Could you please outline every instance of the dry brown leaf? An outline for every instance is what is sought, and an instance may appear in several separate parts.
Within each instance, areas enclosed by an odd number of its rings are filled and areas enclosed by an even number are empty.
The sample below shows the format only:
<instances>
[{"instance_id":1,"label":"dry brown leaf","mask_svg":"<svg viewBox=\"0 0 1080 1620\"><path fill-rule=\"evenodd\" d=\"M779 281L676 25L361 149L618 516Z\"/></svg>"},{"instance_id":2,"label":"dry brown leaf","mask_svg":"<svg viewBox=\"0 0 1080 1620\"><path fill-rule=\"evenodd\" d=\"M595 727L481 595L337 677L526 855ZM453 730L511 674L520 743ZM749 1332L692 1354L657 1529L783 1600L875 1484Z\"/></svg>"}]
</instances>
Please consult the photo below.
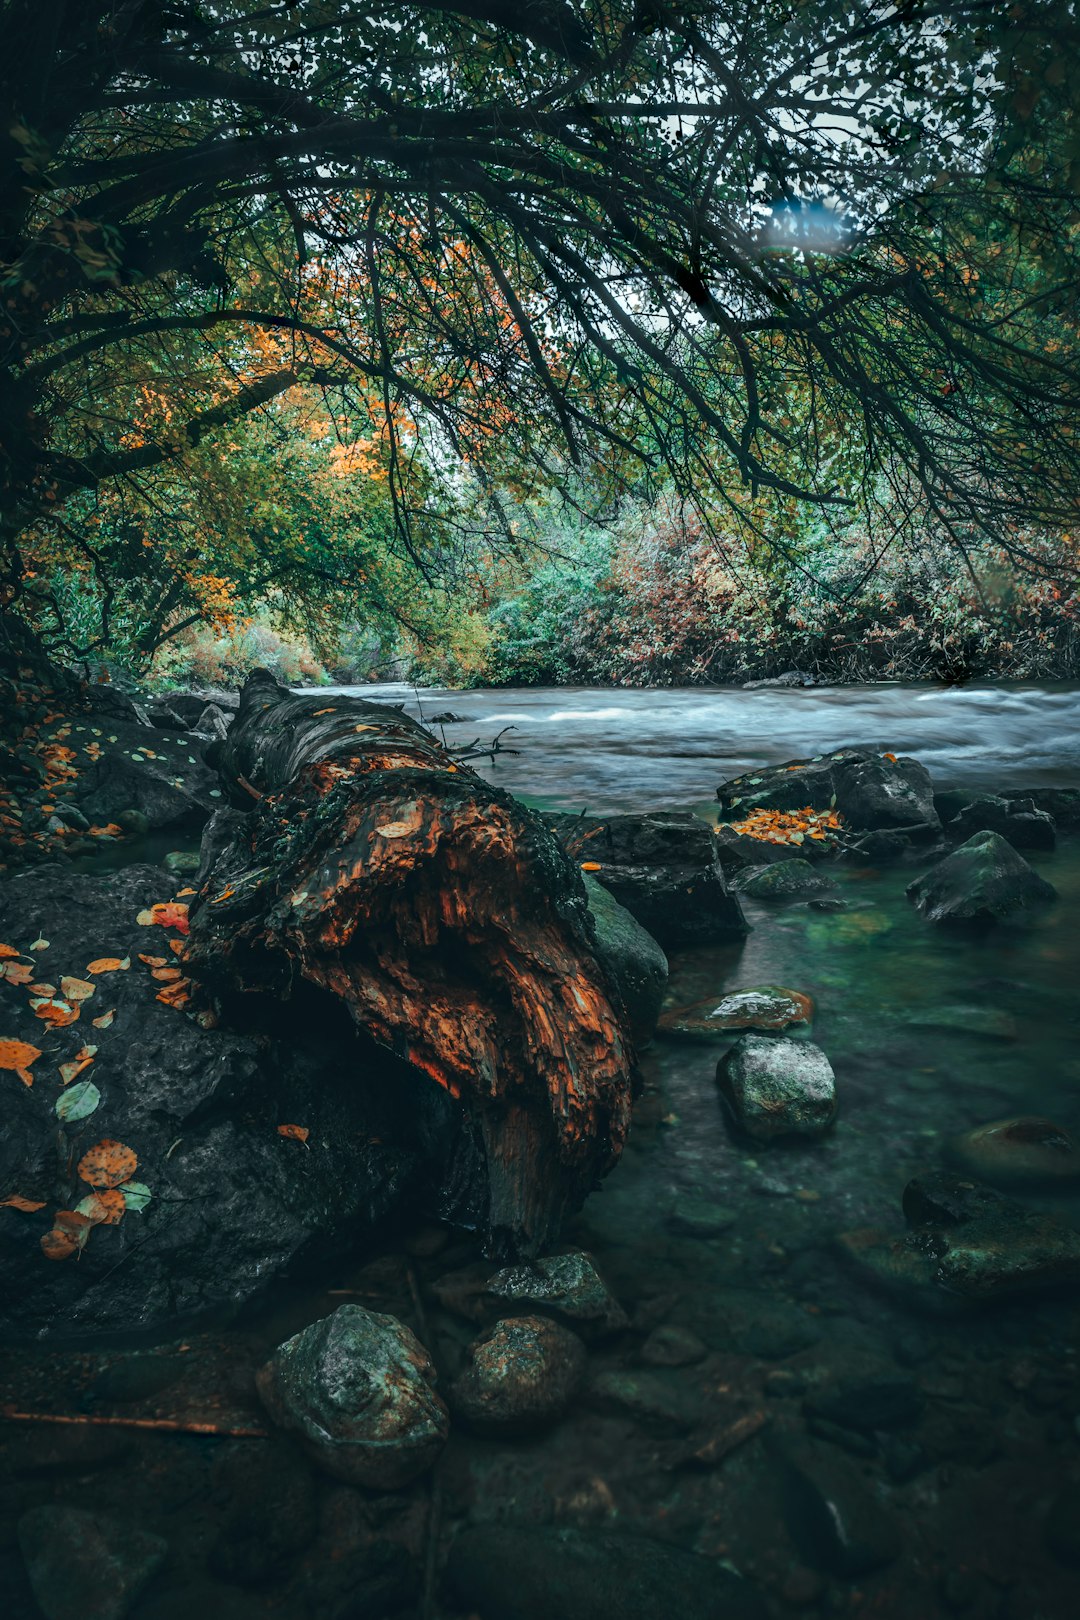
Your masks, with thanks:
<instances>
[{"instance_id":1,"label":"dry brown leaf","mask_svg":"<svg viewBox=\"0 0 1080 1620\"><path fill-rule=\"evenodd\" d=\"M77 1169L79 1177L96 1189L117 1187L131 1178L138 1164L137 1156L131 1148L113 1139L105 1138L89 1150L79 1162Z\"/></svg>"},{"instance_id":2,"label":"dry brown leaf","mask_svg":"<svg viewBox=\"0 0 1080 1620\"><path fill-rule=\"evenodd\" d=\"M35 1212L46 1206L44 1202L30 1199L17 1194L13 1194L0 1201L0 1207L10 1207L25 1212Z\"/></svg>"},{"instance_id":3,"label":"dry brown leaf","mask_svg":"<svg viewBox=\"0 0 1080 1620\"><path fill-rule=\"evenodd\" d=\"M36 1005L32 1003L36 1017L44 1021L52 1027L59 1028L66 1027L79 1019L80 1013L78 1004L72 1005L61 1000L51 999L43 999Z\"/></svg>"},{"instance_id":4,"label":"dry brown leaf","mask_svg":"<svg viewBox=\"0 0 1080 1620\"><path fill-rule=\"evenodd\" d=\"M184 977L179 967L162 965L153 969L151 975L154 980L165 983L174 983Z\"/></svg>"},{"instance_id":5,"label":"dry brown leaf","mask_svg":"<svg viewBox=\"0 0 1080 1620\"><path fill-rule=\"evenodd\" d=\"M0 972L9 983L16 985L27 985L33 979L33 967L29 964L20 962L8 961L0 967Z\"/></svg>"},{"instance_id":6,"label":"dry brown leaf","mask_svg":"<svg viewBox=\"0 0 1080 1620\"><path fill-rule=\"evenodd\" d=\"M138 959L143 963L154 968L163 967L168 963L166 957L140 953Z\"/></svg>"},{"instance_id":7,"label":"dry brown leaf","mask_svg":"<svg viewBox=\"0 0 1080 1620\"><path fill-rule=\"evenodd\" d=\"M309 1128L294 1124L280 1124L277 1128L277 1133L285 1138L299 1141L306 1144L310 1133Z\"/></svg>"},{"instance_id":8,"label":"dry brown leaf","mask_svg":"<svg viewBox=\"0 0 1080 1620\"><path fill-rule=\"evenodd\" d=\"M84 1213L93 1224L101 1224L114 1225L119 1223L125 1213L126 1207L123 1193L117 1187L106 1187L89 1195L80 1201L81 1207L80 1213Z\"/></svg>"},{"instance_id":9,"label":"dry brown leaf","mask_svg":"<svg viewBox=\"0 0 1080 1620\"><path fill-rule=\"evenodd\" d=\"M110 1027L114 1021L115 1017L115 1009L112 1009L107 1012L92 1020L93 1027L100 1029L106 1029Z\"/></svg>"},{"instance_id":10,"label":"dry brown leaf","mask_svg":"<svg viewBox=\"0 0 1080 1620\"><path fill-rule=\"evenodd\" d=\"M26 1086L33 1085L33 1078L29 1071L32 1064L42 1055L41 1050L29 1043L13 1039L2 1039L0 1043L0 1070L8 1070L15 1073Z\"/></svg>"},{"instance_id":11,"label":"dry brown leaf","mask_svg":"<svg viewBox=\"0 0 1080 1620\"><path fill-rule=\"evenodd\" d=\"M18 958L21 954L16 948L8 944L0 943L0 959L5 959Z\"/></svg>"},{"instance_id":12,"label":"dry brown leaf","mask_svg":"<svg viewBox=\"0 0 1080 1620\"><path fill-rule=\"evenodd\" d=\"M130 966L130 958L103 957L94 960L88 966L86 971L93 974L97 974L115 971L127 971Z\"/></svg>"},{"instance_id":13,"label":"dry brown leaf","mask_svg":"<svg viewBox=\"0 0 1080 1620\"><path fill-rule=\"evenodd\" d=\"M71 1002L80 1002L89 999L95 992L96 986L84 980L69 976L63 976L61 980L61 991L65 999Z\"/></svg>"}]
</instances>

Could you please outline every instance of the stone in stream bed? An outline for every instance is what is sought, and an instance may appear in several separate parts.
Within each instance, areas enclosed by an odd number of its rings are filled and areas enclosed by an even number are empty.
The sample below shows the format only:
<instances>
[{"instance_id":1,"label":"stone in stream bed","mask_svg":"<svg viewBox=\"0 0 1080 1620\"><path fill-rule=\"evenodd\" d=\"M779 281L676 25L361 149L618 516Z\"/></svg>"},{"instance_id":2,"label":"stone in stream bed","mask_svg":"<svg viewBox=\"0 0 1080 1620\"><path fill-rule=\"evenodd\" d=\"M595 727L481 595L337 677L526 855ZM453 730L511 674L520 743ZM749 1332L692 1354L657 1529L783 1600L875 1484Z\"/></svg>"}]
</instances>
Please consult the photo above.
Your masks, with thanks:
<instances>
[{"instance_id":1,"label":"stone in stream bed","mask_svg":"<svg viewBox=\"0 0 1080 1620\"><path fill-rule=\"evenodd\" d=\"M1032 1211L969 1179L941 1171L917 1178L904 1190L904 1210L915 1224L913 1230L898 1236L871 1227L841 1234L836 1241L841 1252L877 1283L917 1307L942 1313L1076 1284L1080 1277L1080 1233L1040 1213Z\"/></svg>"},{"instance_id":2,"label":"stone in stream bed","mask_svg":"<svg viewBox=\"0 0 1080 1620\"><path fill-rule=\"evenodd\" d=\"M588 1341L625 1330L629 1319L602 1278L591 1255L582 1250L572 1250L492 1271L490 1264L480 1263L446 1273L432 1284L432 1292L447 1310L476 1322L511 1314L545 1316L563 1322Z\"/></svg>"},{"instance_id":3,"label":"stone in stream bed","mask_svg":"<svg viewBox=\"0 0 1080 1620\"><path fill-rule=\"evenodd\" d=\"M468 1348L466 1365L449 1390L449 1401L453 1413L478 1433L512 1435L524 1433L552 1424L562 1415L583 1379L587 1355L581 1340L567 1328L544 1317L524 1316L500 1321Z\"/></svg>"},{"instance_id":4,"label":"stone in stream bed","mask_svg":"<svg viewBox=\"0 0 1080 1620\"><path fill-rule=\"evenodd\" d=\"M721 784L716 793L725 814L733 816L761 808L793 812L808 806L818 810L835 808L851 829L934 827L938 825L931 780L925 768L915 760L866 749L845 748L826 755L759 769Z\"/></svg>"},{"instance_id":5,"label":"stone in stream bed","mask_svg":"<svg viewBox=\"0 0 1080 1620\"><path fill-rule=\"evenodd\" d=\"M794 857L746 870L735 877L733 884L738 893L757 899L777 899L836 894L836 886L831 879L816 871L809 861L802 858Z\"/></svg>"},{"instance_id":6,"label":"stone in stream bed","mask_svg":"<svg viewBox=\"0 0 1080 1620\"><path fill-rule=\"evenodd\" d=\"M972 797L945 825L944 832L949 841L963 841L980 832L996 831L1015 849L1032 849L1053 850L1057 841L1054 819L1044 811L1037 809L1033 800L1012 801L996 796Z\"/></svg>"},{"instance_id":7,"label":"stone in stream bed","mask_svg":"<svg viewBox=\"0 0 1080 1620\"><path fill-rule=\"evenodd\" d=\"M825 1134L833 1124L837 1107L835 1077L825 1052L808 1041L745 1034L720 1061L717 1071L717 1084L738 1125L753 1139L764 1142L790 1136L815 1139Z\"/></svg>"},{"instance_id":8,"label":"stone in stream bed","mask_svg":"<svg viewBox=\"0 0 1080 1620\"><path fill-rule=\"evenodd\" d=\"M900 1022L913 1029L942 1030L989 1040L1012 1041L1018 1039L1019 1029L1016 1018L1004 1009L990 1005L960 1005L938 1006L928 1005L903 1014Z\"/></svg>"},{"instance_id":9,"label":"stone in stream bed","mask_svg":"<svg viewBox=\"0 0 1080 1620\"><path fill-rule=\"evenodd\" d=\"M1039 876L1002 836L992 831L976 834L907 887L908 896L923 914L932 922L970 921L989 922L1040 902L1056 899L1055 888Z\"/></svg>"},{"instance_id":10,"label":"stone in stream bed","mask_svg":"<svg viewBox=\"0 0 1080 1620\"><path fill-rule=\"evenodd\" d=\"M702 1360L707 1353L707 1345L690 1330L674 1324L661 1324L652 1330L641 1347L640 1356L645 1365L660 1367L680 1367L693 1365Z\"/></svg>"},{"instance_id":11,"label":"stone in stream bed","mask_svg":"<svg viewBox=\"0 0 1080 1620\"><path fill-rule=\"evenodd\" d=\"M451 1545L447 1567L448 1586L462 1611L492 1620L656 1620L658 1616L677 1616L679 1620L765 1620L768 1610L756 1589L715 1559L688 1552L640 1534L548 1528L537 1529L487 1526L466 1529Z\"/></svg>"},{"instance_id":12,"label":"stone in stream bed","mask_svg":"<svg viewBox=\"0 0 1080 1620\"><path fill-rule=\"evenodd\" d=\"M165 1540L123 1521L67 1505L47 1505L30 1509L18 1522L18 1540L33 1593L44 1620L123 1620L143 1587L163 1564L168 1549Z\"/></svg>"},{"instance_id":13,"label":"stone in stream bed","mask_svg":"<svg viewBox=\"0 0 1080 1620\"><path fill-rule=\"evenodd\" d=\"M596 931L596 951L602 966L606 968L622 1000L633 1039L640 1045L650 1038L657 1023L668 977L668 961L660 945L615 897L589 873L584 873L587 901Z\"/></svg>"},{"instance_id":14,"label":"stone in stream bed","mask_svg":"<svg viewBox=\"0 0 1080 1620\"><path fill-rule=\"evenodd\" d=\"M771 985L735 990L718 998L714 997L662 1014L657 1028L669 1035L694 1037L725 1036L732 1031L768 1032L809 1026L813 1019L814 1009L812 1000L799 992Z\"/></svg>"},{"instance_id":15,"label":"stone in stream bed","mask_svg":"<svg viewBox=\"0 0 1080 1620\"><path fill-rule=\"evenodd\" d=\"M397 1318L345 1304L328 1317L313 1323L282 1345L255 1376L259 1394L272 1420L296 1437L319 1468L349 1484L392 1490L411 1481L430 1467L443 1448L449 1431L448 1409L434 1390L435 1369L427 1350Z\"/></svg>"},{"instance_id":16,"label":"stone in stream bed","mask_svg":"<svg viewBox=\"0 0 1080 1620\"><path fill-rule=\"evenodd\" d=\"M1080 1149L1072 1135L1062 1126L1039 1116L1018 1116L981 1125L954 1137L946 1145L946 1155L952 1164L970 1175L999 1186L1052 1190L1056 1187L1075 1185L1080 1178Z\"/></svg>"},{"instance_id":17,"label":"stone in stream bed","mask_svg":"<svg viewBox=\"0 0 1080 1620\"><path fill-rule=\"evenodd\" d=\"M794 1446L782 1455L781 1464L785 1519L800 1556L815 1569L850 1580L892 1562L903 1548L897 1526L880 1501L871 1481L860 1470L817 1445Z\"/></svg>"},{"instance_id":18,"label":"stone in stream bed","mask_svg":"<svg viewBox=\"0 0 1080 1620\"><path fill-rule=\"evenodd\" d=\"M695 1193L681 1193L666 1215L666 1224L671 1231L681 1236L709 1239L717 1236L735 1224L738 1219L738 1212L733 1207L718 1202L704 1195Z\"/></svg>"}]
</instances>

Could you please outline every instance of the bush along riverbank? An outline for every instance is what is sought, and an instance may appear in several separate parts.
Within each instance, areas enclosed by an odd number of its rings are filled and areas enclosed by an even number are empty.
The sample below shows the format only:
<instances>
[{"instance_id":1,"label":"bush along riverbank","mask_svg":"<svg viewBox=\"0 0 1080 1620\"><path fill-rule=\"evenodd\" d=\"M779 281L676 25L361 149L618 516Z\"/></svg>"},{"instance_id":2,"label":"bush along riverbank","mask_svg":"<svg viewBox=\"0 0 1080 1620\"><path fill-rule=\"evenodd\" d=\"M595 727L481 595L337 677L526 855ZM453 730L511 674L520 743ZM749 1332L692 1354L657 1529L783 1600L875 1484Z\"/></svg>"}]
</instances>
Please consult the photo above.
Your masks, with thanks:
<instances>
[{"instance_id":1,"label":"bush along riverbank","mask_svg":"<svg viewBox=\"0 0 1080 1620\"><path fill-rule=\"evenodd\" d=\"M410 893L414 804L454 805L481 791L419 726L346 700L284 697L256 682L245 700L256 721L179 696L157 714L46 685L28 669L17 675L9 802L31 798L0 879L0 1030L8 1124L0 1153L0 1258L8 1337L31 1340L0 1363L0 1455L20 1490L1 1502L0 1578L27 1614L75 1615L106 1585L117 1617L358 1615L507 1620L807 1615L1013 1619L1071 1613L1076 1584L1080 1148L1063 1073L1071 1046L1067 938L1080 891L1080 790L954 793L905 756L850 747L720 783L716 829L687 812L540 818L490 788L477 824L523 841L510 869L528 878L489 922L469 902L470 928L491 958L478 981L461 969L466 943L431 926L381 951L381 979L365 988L363 946L312 913L296 860L348 851L340 882ZM493 1137L466 1068L492 1062L484 1030L518 1053L548 1051L573 951L579 995L602 994L612 1022L595 1049L636 1048L634 1121L618 1164L586 1202L583 1194L619 1155L616 1073L603 1119L543 1068L554 1135ZM492 1228L492 1164L539 1152L545 1178L583 1174L562 1225L529 1256ZM129 861L149 836L132 813L188 849L205 822L202 870ZM461 998L493 970L511 916L507 1010L496 1019ZM303 974L267 979L263 938L279 928L284 946L305 930ZM438 884L449 916L456 870L487 857L468 835ZM591 1017L558 1035L559 1050L592 1052ZM371 821L350 821L358 771L373 794ZM384 785L373 771L365 739L395 756ZM280 701L300 706L288 728L257 717ZM537 965L525 994L517 952L528 939ZM400 1039L378 1025L402 993Z\"/></svg>"}]
</instances>

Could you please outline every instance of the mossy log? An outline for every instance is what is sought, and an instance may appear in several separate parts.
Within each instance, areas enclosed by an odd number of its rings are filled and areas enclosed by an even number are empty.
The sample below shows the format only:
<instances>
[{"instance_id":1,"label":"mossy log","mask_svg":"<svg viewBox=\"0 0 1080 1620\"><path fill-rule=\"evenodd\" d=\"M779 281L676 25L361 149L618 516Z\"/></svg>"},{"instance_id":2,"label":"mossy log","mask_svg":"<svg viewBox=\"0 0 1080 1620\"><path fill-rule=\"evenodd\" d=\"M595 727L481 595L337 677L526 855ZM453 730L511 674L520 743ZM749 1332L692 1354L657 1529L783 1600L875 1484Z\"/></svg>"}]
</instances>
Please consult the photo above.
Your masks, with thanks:
<instances>
[{"instance_id":1,"label":"mossy log","mask_svg":"<svg viewBox=\"0 0 1080 1620\"><path fill-rule=\"evenodd\" d=\"M472 1161L486 1177L487 1241L492 1254L535 1254L554 1241L564 1212L577 1206L618 1157L628 1124L632 1057L616 995L597 959L581 873L538 817L455 759L422 727L389 705L334 695L294 695L260 670L244 687L237 719L212 754L234 805L217 813L206 832L198 897L192 901L188 964L197 982L233 1012L255 998L289 1001L313 1015L309 987L343 1005L361 1031L420 1071L454 1100L458 1123L480 1146ZM327 1085L348 1085L348 1074L332 1074Z\"/></svg>"}]
</instances>

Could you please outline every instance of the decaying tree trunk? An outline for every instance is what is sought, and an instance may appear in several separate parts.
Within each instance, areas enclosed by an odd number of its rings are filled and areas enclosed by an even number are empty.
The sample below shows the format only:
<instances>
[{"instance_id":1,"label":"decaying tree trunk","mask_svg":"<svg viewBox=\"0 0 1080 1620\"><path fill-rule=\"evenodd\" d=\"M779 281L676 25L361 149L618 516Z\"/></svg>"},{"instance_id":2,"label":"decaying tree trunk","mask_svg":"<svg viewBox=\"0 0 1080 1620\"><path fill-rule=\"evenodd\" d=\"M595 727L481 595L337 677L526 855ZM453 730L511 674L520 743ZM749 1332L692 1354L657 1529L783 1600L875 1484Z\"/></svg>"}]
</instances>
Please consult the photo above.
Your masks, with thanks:
<instances>
[{"instance_id":1,"label":"decaying tree trunk","mask_svg":"<svg viewBox=\"0 0 1080 1620\"><path fill-rule=\"evenodd\" d=\"M295 696L261 671L249 678L229 737L216 746L216 763L236 807L219 812L207 830L198 898L192 901L189 964L201 986L226 1000L253 995L287 998L304 982L345 1005L357 1025L456 1098L463 1128L477 1133L488 1178L488 1246L494 1254L536 1253L555 1238L563 1212L577 1206L618 1157L628 1123L631 1053L595 954L581 875L537 816L451 757L424 729L396 709L339 696ZM348 1075L327 1075L327 1084L348 1084Z\"/></svg>"}]
</instances>

